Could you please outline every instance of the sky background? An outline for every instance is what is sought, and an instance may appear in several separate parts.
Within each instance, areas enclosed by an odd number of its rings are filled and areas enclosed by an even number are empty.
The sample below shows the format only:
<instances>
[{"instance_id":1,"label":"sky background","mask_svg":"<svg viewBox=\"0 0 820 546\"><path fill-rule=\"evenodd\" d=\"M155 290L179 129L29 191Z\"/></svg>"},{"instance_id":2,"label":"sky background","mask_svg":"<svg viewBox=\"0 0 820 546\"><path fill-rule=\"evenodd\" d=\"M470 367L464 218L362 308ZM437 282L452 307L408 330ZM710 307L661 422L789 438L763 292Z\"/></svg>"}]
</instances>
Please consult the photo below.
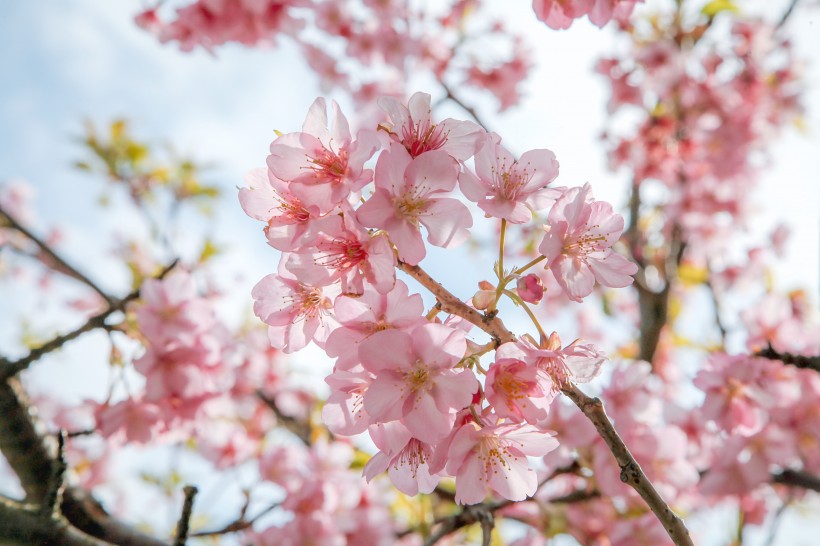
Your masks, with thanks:
<instances>
[{"instance_id":1,"label":"sky background","mask_svg":"<svg viewBox=\"0 0 820 546\"><path fill-rule=\"evenodd\" d=\"M205 52L181 53L174 45L162 45L133 24L132 17L144 5L138 1L60 0L7 0L0 9L0 183L18 177L37 188L36 209L42 226L61 226L65 235L64 253L90 270L103 287L119 294L127 291L128 275L110 264L111 240L99 234L133 229L128 217L99 210L97 199L104 191L102 182L70 168L84 153L74 140L83 134L83 121L89 119L103 126L117 116L130 119L133 134L147 141L172 143L178 152L214 166L209 180L223 187L225 196L209 229L227 251L234 273L223 281L236 295L224 312L233 320L241 320L250 308L250 287L261 277L275 270L277 257L265 244L258 224L245 216L234 197L246 170L263 166L274 129L287 132L299 129L310 104L320 93L316 79L287 43L275 51L228 46L218 50L216 57ZM497 8L530 38L536 68L526 84L523 103L500 116L490 101L476 100L478 110L511 149L519 151L545 147L554 150L561 164L560 186L592 182L596 197L624 208L626 177L608 172L599 135L605 124L606 85L592 70L597 57L613 47L613 31L596 29L582 19L567 32L555 32L536 22L527 0L504 0ZM781 288L807 288L816 307L820 264L820 47L820 10L798 12L788 24L799 56L806 59L807 111L804 131L788 130L771 148L772 168L763 174L756 195L760 208L749 229L761 237L783 220L793 231L786 258L776 266L776 281ZM491 263L461 249L456 254L433 251L426 267L460 296L468 298L478 280L489 277ZM7 280L0 280L0 346L6 349L20 333L19 316L41 303L36 294L19 290ZM72 364L87 346L78 343L61 358L67 365L38 372L52 380L68 379L80 370ZM745 9L761 10L775 21L788 2L741 2ZM106 382L104 378L89 378L73 396L88 396ZM468 118L456 106L444 105L438 116ZM59 317L36 317L43 331L58 327ZM441 96L434 84L421 78L416 89ZM317 354L308 352L302 359L311 360ZM348 102L344 110L355 119Z\"/></svg>"}]
</instances>

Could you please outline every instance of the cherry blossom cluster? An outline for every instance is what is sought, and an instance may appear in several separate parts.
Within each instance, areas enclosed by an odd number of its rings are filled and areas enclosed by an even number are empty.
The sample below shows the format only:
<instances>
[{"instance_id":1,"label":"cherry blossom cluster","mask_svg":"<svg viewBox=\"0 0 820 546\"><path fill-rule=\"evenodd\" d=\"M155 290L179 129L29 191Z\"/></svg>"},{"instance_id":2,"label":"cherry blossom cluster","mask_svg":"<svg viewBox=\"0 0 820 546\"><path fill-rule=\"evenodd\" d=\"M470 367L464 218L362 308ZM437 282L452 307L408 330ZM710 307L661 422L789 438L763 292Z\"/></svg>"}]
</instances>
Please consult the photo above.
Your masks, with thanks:
<instances>
[{"instance_id":1,"label":"cherry blossom cluster","mask_svg":"<svg viewBox=\"0 0 820 546\"><path fill-rule=\"evenodd\" d=\"M535 212L549 210L540 249L542 256L529 266L509 272L497 264L498 282L485 310L506 294L522 305L540 299L544 287L522 271L543 261L567 295L578 302L592 292L595 282L612 287L628 286L636 266L611 250L625 224L609 204L593 200L590 187L552 188L559 169L554 154L547 149L531 150L517 158L501 144L501 138L468 121L432 121L429 95L417 93L405 105L390 97L379 100L387 120L353 134L337 105L332 103L330 120L324 99L315 100L300 132L284 134L272 142L266 170L250 172L247 188L240 190L239 200L248 215L262 222L269 245L282 252L278 272L264 277L253 290L255 314L268 325L271 345L289 354L313 342L337 361L327 381L332 391L323 411L324 422L335 435L354 435L367 431L379 451L364 470L369 479L385 471L398 489L408 494L430 493L444 475L456 477L456 502L477 504L490 492L515 501L534 494L538 481L527 457L542 456L559 446L547 424L551 403L564 385L594 379L606 358L594 346L577 341L564 346L556 333L536 340L527 335L496 348L494 361L485 372L479 359L495 347L480 346L466 338L472 325L456 312L441 322L436 311L425 316L421 297L396 276L396 268L414 268L426 257L426 243L448 249L467 240L474 218L462 199L475 203L485 216L513 226L530 222ZM476 374L486 375L483 386Z\"/></svg>"},{"instance_id":2,"label":"cherry blossom cluster","mask_svg":"<svg viewBox=\"0 0 820 546\"><path fill-rule=\"evenodd\" d=\"M381 546L395 543L397 530L394 519L388 507L389 496L387 489L364 483L358 471L351 470L356 453L352 446L340 439L331 443L320 441L308 446L300 444L275 447L262 454L259 460L260 474L262 478L281 487L285 495L280 507L293 517L283 525L272 526L262 531L253 531L245 534L246 539L258 546L300 546L304 544L371 544Z\"/></svg>"},{"instance_id":3,"label":"cherry blossom cluster","mask_svg":"<svg viewBox=\"0 0 820 546\"><path fill-rule=\"evenodd\" d=\"M602 27L612 20L623 22L628 20L636 4L644 0L533 0L533 7L537 17L552 29L560 30L569 28L575 20L584 16L588 16L590 22L597 26Z\"/></svg>"},{"instance_id":4,"label":"cherry blossom cluster","mask_svg":"<svg viewBox=\"0 0 820 546\"><path fill-rule=\"evenodd\" d=\"M92 403L96 427L104 437L112 439L114 444L145 444L159 439L174 440L183 435L192 435L197 441L199 451L219 468L234 466L256 455L269 430L277 423L263 399L276 404L278 412L292 418L305 418L314 400L313 395L291 385L276 351L271 347L262 329L232 332L217 318L213 298L199 296L193 275L179 268L161 280L148 279L142 286L140 302L134 306L137 331L145 346L144 354L133 360L133 369L145 379L143 390L116 402Z\"/></svg>"},{"instance_id":5,"label":"cherry blossom cluster","mask_svg":"<svg viewBox=\"0 0 820 546\"><path fill-rule=\"evenodd\" d=\"M162 42L178 42L181 49L188 52L199 46L211 51L226 43L234 42L249 46L276 46L279 37L287 37L296 43L310 68L319 76L325 91L335 88L351 93L361 105L371 104L378 95L404 95L406 74L427 71L441 81L461 82L489 92L498 99L500 111L518 103L519 92L518 85L528 74L531 65L527 48L520 37L508 31L503 22L495 20L479 21L471 15L482 5L478 0L451 0L433 5L382 0L340 1L330 0L198 0L167 14L160 5L142 12L136 18L139 25L157 35ZM497 52L492 55L486 54L489 48Z\"/></svg>"},{"instance_id":6,"label":"cherry blossom cluster","mask_svg":"<svg viewBox=\"0 0 820 546\"><path fill-rule=\"evenodd\" d=\"M678 24L641 31L639 26L629 32L633 47L625 56L600 60L598 70L610 80L612 91L609 107L611 113L639 110L641 120L632 134L609 134L613 148L610 156L613 166L633 170L636 184L659 182L668 189L664 230L682 229L685 241L697 238L710 243L725 241L727 232L744 223L749 213L749 191L765 158L766 146L778 129L801 113L799 70L792 53L790 42L771 25L756 19L736 19L727 32L702 16L694 21L681 17Z\"/></svg>"}]
</instances>

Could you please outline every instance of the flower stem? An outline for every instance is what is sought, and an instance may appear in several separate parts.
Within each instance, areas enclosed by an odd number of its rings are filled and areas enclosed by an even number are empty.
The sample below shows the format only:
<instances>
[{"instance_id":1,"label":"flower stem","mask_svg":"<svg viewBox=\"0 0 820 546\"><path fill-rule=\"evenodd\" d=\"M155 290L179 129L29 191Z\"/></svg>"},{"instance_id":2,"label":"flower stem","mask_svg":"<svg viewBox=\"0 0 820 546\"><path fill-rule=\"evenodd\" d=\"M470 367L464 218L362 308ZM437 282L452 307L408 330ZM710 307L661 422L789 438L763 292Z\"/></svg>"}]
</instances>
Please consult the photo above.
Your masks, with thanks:
<instances>
[{"instance_id":1,"label":"flower stem","mask_svg":"<svg viewBox=\"0 0 820 546\"><path fill-rule=\"evenodd\" d=\"M526 264L520 268L515 268L514 273L519 274L525 271L535 265L536 265L547 258L543 255L534 259Z\"/></svg>"}]
</instances>

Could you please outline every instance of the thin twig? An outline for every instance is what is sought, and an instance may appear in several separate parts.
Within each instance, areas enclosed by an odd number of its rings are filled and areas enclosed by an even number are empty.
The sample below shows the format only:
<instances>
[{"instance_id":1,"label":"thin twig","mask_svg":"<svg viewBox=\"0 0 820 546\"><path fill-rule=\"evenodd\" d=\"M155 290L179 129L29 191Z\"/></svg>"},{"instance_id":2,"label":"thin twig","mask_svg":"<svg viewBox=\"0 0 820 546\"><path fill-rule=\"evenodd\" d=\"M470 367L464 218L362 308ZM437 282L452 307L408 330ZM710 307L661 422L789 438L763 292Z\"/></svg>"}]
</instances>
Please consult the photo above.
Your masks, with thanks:
<instances>
[{"instance_id":1,"label":"thin twig","mask_svg":"<svg viewBox=\"0 0 820 546\"><path fill-rule=\"evenodd\" d=\"M190 534L190 538L199 537L209 537L223 535L245 530L253 526L255 522L278 507L280 503L276 503L269 506L250 519L245 519L245 512L248 505L244 506L239 518L219 529L208 531L203 531Z\"/></svg>"},{"instance_id":2,"label":"thin twig","mask_svg":"<svg viewBox=\"0 0 820 546\"><path fill-rule=\"evenodd\" d=\"M592 423L613 454L621 469L621 479L641 496L662 524L676 546L694 546L683 520L672 511L648 479L615 429L606 414L600 399L588 396L571 384L563 387L562 392L572 400ZM397 267L414 278L433 293L442 305L443 311L462 317L492 336L498 344L514 340L514 336L495 315L487 316L466 305L433 279L418 266L412 266L400 261Z\"/></svg>"},{"instance_id":3,"label":"thin twig","mask_svg":"<svg viewBox=\"0 0 820 546\"><path fill-rule=\"evenodd\" d=\"M282 424L284 428L288 430L303 442L307 446L311 446L310 430L308 425L290 416L283 414L277 405L274 399L266 395L261 390L257 392L257 397L267 406L272 410L276 417L278 422Z\"/></svg>"},{"instance_id":4,"label":"thin twig","mask_svg":"<svg viewBox=\"0 0 820 546\"><path fill-rule=\"evenodd\" d=\"M775 29L777 30L783 27L794 11L794 10L797 5L799 0L791 0L790 4L777 24L776 23Z\"/></svg>"},{"instance_id":5,"label":"thin twig","mask_svg":"<svg viewBox=\"0 0 820 546\"><path fill-rule=\"evenodd\" d=\"M0 358L0 381L4 381L26 369L32 363L38 360L43 356L58 349L68 342L91 330L107 327L106 321L109 316L116 312L124 310L127 304L139 297L140 289L138 288L130 293L123 299L117 300L102 312L89 318L86 322L78 328L65 334L59 335L40 346L30 351L28 355L16 360L10 361L4 358ZM161 279L167 275L175 266L177 262L176 259L155 278Z\"/></svg>"},{"instance_id":6,"label":"thin twig","mask_svg":"<svg viewBox=\"0 0 820 546\"><path fill-rule=\"evenodd\" d=\"M779 528L786 510L789 506L791 501L791 496L788 497L778 509L774 516L770 527L768 536L764 546L773 546Z\"/></svg>"},{"instance_id":7,"label":"thin twig","mask_svg":"<svg viewBox=\"0 0 820 546\"><path fill-rule=\"evenodd\" d=\"M816 492L820 492L820 477L819 477L802 472L788 469L777 474L773 475L773 482L779 484L790 486L799 487L805 489L812 490Z\"/></svg>"},{"instance_id":8,"label":"thin twig","mask_svg":"<svg viewBox=\"0 0 820 546\"><path fill-rule=\"evenodd\" d=\"M820 355L812 356L802 355L785 352L780 352L774 349L770 342L766 348L755 353L755 356L763 357L768 359L781 361L785 364L794 366L801 369L810 369L820 373Z\"/></svg>"},{"instance_id":9,"label":"thin twig","mask_svg":"<svg viewBox=\"0 0 820 546\"><path fill-rule=\"evenodd\" d=\"M185 546L188 537L190 521L192 513L194 499L198 491L197 487L190 485L186 485L183 490L185 496L182 511L176 527L176 533L174 542L174 546Z\"/></svg>"},{"instance_id":10,"label":"thin twig","mask_svg":"<svg viewBox=\"0 0 820 546\"><path fill-rule=\"evenodd\" d=\"M439 79L440 84L446 93L446 98L450 100L461 108L472 117L474 121L486 131L490 132L487 126L477 113L475 109L463 102L443 80Z\"/></svg>"},{"instance_id":11,"label":"thin twig","mask_svg":"<svg viewBox=\"0 0 820 546\"><path fill-rule=\"evenodd\" d=\"M52 462L52 474L49 479L48 487L46 494L40 507L40 511L44 516L51 517L58 515L62 501L63 492L65 487L65 473L67 469L67 465L64 453L66 436L65 431L61 430L56 434L57 444L57 448L55 456Z\"/></svg>"},{"instance_id":12,"label":"thin twig","mask_svg":"<svg viewBox=\"0 0 820 546\"><path fill-rule=\"evenodd\" d=\"M115 299L102 290L98 285L56 253L47 243L35 235L8 213L0 207L0 218L4 218L12 228L19 232L34 243L39 249L53 264L51 268L72 278L86 285L102 297L105 302L112 306L116 303Z\"/></svg>"}]
</instances>

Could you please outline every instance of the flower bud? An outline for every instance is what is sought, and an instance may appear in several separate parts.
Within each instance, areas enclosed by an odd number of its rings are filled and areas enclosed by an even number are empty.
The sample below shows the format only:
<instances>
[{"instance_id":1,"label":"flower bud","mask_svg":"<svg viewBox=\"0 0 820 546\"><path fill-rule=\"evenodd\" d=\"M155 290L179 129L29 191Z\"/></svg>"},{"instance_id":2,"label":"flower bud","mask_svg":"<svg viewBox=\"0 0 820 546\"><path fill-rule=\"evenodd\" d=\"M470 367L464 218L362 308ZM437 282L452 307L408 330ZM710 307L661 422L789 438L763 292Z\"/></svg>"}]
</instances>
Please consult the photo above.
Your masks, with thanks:
<instances>
[{"instance_id":1,"label":"flower bud","mask_svg":"<svg viewBox=\"0 0 820 546\"><path fill-rule=\"evenodd\" d=\"M541 300L545 291L540 277L534 274L529 274L522 277L519 277L517 281L517 291L519 296L523 301L534 304L538 304Z\"/></svg>"}]
</instances>

